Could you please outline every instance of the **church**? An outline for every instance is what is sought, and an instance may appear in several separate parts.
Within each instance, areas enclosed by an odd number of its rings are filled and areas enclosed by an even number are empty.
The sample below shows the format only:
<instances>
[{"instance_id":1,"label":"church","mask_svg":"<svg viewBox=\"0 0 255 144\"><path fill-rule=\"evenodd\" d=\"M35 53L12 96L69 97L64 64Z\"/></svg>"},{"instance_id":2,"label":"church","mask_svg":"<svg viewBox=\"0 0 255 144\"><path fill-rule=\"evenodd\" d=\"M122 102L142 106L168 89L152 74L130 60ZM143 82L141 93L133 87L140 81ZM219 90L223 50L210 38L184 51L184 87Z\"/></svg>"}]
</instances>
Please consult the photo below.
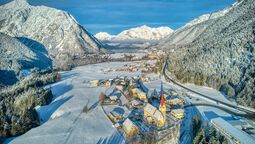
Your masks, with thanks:
<instances>
[{"instance_id":1,"label":"church","mask_svg":"<svg viewBox=\"0 0 255 144\"><path fill-rule=\"evenodd\" d=\"M161 96L159 108L154 107L154 106L149 103L148 102L144 108L144 119L150 124L154 124L158 127L160 128L164 127L166 119L166 110L165 99L164 94L163 85L161 82Z\"/></svg>"}]
</instances>

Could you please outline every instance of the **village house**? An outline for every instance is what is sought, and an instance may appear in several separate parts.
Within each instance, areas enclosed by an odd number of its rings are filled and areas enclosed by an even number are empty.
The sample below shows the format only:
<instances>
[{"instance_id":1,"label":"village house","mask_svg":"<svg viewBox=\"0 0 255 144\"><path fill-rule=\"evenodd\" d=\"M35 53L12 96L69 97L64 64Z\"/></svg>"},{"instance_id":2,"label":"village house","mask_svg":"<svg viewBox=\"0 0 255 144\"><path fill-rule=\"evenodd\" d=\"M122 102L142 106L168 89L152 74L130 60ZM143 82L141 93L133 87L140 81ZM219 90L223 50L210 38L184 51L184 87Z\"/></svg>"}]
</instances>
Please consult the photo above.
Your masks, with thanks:
<instances>
[{"instance_id":1,"label":"village house","mask_svg":"<svg viewBox=\"0 0 255 144\"><path fill-rule=\"evenodd\" d=\"M149 82L150 81L149 77L142 77L141 80L143 82Z\"/></svg>"},{"instance_id":2,"label":"village house","mask_svg":"<svg viewBox=\"0 0 255 144\"><path fill-rule=\"evenodd\" d=\"M166 100L166 103L172 106L173 105L179 105L183 104L183 101L180 99L176 97L172 98L170 98Z\"/></svg>"},{"instance_id":3,"label":"village house","mask_svg":"<svg viewBox=\"0 0 255 144\"><path fill-rule=\"evenodd\" d=\"M178 94L176 91L172 90L169 91L171 96L177 96Z\"/></svg>"},{"instance_id":4,"label":"village house","mask_svg":"<svg viewBox=\"0 0 255 144\"><path fill-rule=\"evenodd\" d=\"M92 86L98 86L99 84L99 80L91 80L90 83Z\"/></svg>"},{"instance_id":5,"label":"village house","mask_svg":"<svg viewBox=\"0 0 255 144\"><path fill-rule=\"evenodd\" d=\"M184 110L182 109L172 109L170 113L171 113L171 115L178 119L180 119L184 118L185 114L184 116Z\"/></svg>"},{"instance_id":6,"label":"village house","mask_svg":"<svg viewBox=\"0 0 255 144\"><path fill-rule=\"evenodd\" d=\"M100 80L99 82L98 80L98 85L111 86L112 82L109 80Z\"/></svg>"},{"instance_id":7,"label":"village house","mask_svg":"<svg viewBox=\"0 0 255 144\"><path fill-rule=\"evenodd\" d=\"M123 129L127 136L130 137L137 135L139 132L139 130L137 126L128 118L124 121L122 128L123 126Z\"/></svg>"},{"instance_id":8,"label":"village house","mask_svg":"<svg viewBox=\"0 0 255 144\"><path fill-rule=\"evenodd\" d=\"M116 85L116 89L120 91L123 91L124 90L124 86L122 85Z\"/></svg>"},{"instance_id":9,"label":"village house","mask_svg":"<svg viewBox=\"0 0 255 144\"><path fill-rule=\"evenodd\" d=\"M111 111L108 115L110 119L114 122L116 122L122 119L123 115L115 111Z\"/></svg>"},{"instance_id":10,"label":"village house","mask_svg":"<svg viewBox=\"0 0 255 144\"><path fill-rule=\"evenodd\" d=\"M119 123L120 122L115 123L114 125L117 129L121 129L122 127Z\"/></svg>"},{"instance_id":11,"label":"village house","mask_svg":"<svg viewBox=\"0 0 255 144\"><path fill-rule=\"evenodd\" d=\"M114 95L109 95L111 96L108 96L110 100L116 102L118 100L118 96Z\"/></svg>"},{"instance_id":12,"label":"village house","mask_svg":"<svg viewBox=\"0 0 255 144\"><path fill-rule=\"evenodd\" d=\"M138 88L135 88L131 89L131 91L134 97L136 97L141 100L147 100L147 98L146 93L145 93L139 89Z\"/></svg>"},{"instance_id":13,"label":"village house","mask_svg":"<svg viewBox=\"0 0 255 144\"><path fill-rule=\"evenodd\" d=\"M143 106L143 102L140 101L136 99L135 99L131 101L130 102L130 106L134 107L135 108L141 108Z\"/></svg>"},{"instance_id":14,"label":"village house","mask_svg":"<svg viewBox=\"0 0 255 144\"><path fill-rule=\"evenodd\" d=\"M106 86L111 86L111 81L109 80L107 80L102 83Z\"/></svg>"}]
</instances>

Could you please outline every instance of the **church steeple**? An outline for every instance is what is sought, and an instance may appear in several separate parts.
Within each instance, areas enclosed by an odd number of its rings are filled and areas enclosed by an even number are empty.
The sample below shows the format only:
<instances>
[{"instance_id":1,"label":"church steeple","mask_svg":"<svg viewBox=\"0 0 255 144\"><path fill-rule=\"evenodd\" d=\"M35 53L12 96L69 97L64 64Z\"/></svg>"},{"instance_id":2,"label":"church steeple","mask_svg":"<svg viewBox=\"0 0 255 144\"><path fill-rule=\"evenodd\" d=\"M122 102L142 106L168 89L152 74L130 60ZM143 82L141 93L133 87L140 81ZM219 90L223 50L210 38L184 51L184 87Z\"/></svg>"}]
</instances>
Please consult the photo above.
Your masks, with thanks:
<instances>
[{"instance_id":1,"label":"church steeple","mask_svg":"<svg viewBox=\"0 0 255 144\"><path fill-rule=\"evenodd\" d=\"M166 116L166 111L165 100L164 93L163 84L161 81L161 98L160 102L159 109L164 117Z\"/></svg>"},{"instance_id":2,"label":"church steeple","mask_svg":"<svg viewBox=\"0 0 255 144\"><path fill-rule=\"evenodd\" d=\"M161 95L160 106L164 106L165 105L165 101L164 94L163 85L161 81Z\"/></svg>"}]
</instances>

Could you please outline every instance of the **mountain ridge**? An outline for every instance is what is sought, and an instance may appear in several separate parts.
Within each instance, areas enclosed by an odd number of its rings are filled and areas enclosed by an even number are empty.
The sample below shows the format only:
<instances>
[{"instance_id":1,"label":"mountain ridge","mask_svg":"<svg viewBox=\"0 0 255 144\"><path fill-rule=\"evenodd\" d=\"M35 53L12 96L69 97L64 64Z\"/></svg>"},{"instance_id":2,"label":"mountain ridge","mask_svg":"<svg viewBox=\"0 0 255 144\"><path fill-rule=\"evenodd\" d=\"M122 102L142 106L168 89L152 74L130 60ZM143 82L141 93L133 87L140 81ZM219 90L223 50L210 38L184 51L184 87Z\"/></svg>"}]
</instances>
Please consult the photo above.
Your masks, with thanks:
<instances>
[{"instance_id":1,"label":"mountain ridge","mask_svg":"<svg viewBox=\"0 0 255 144\"><path fill-rule=\"evenodd\" d=\"M2 32L13 37L26 37L33 40L37 41L43 44L47 49L52 60L53 58L54 66L58 67L62 67L64 65L74 65L73 58L79 56L79 57L83 56L87 54L94 53L98 54L106 52L101 43L91 34L76 21L72 15L66 12L57 9L44 6L33 6L29 4L26 0L15 0L0 7L1 16L0 17L0 32ZM64 61L66 57L69 61Z\"/></svg>"},{"instance_id":2,"label":"mountain ridge","mask_svg":"<svg viewBox=\"0 0 255 144\"><path fill-rule=\"evenodd\" d=\"M0 65L1 71L0 69L1 76L0 81L0 85L10 85L15 83L19 80L25 76L24 71L30 71L33 69L37 69L41 70L46 69L51 69L52 67L52 62L50 58L48 57L47 52L44 47L42 47L38 49L29 45L29 43L25 44L20 41L24 41L28 42L28 40L20 37L21 38L15 38L7 35L3 33L0 33Z\"/></svg>"},{"instance_id":3,"label":"mountain ridge","mask_svg":"<svg viewBox=\"0 0 255 144\"><path fill-rule=\"evenodd\" d=\"M242 105L253 107L255 107L254 99L255 101L254 93L255 91L254 86L255 77L254 73L255 69L254 61L255 53L254 49L255 29L255 3L251 0L243 0L233 5L231 9L223 15L213 19L209 19L191 26L187 26L177 30L171 35L160 42L157 46L157 48L161 48L167 52L167 60L169 64L169 69L175 78L184 83L194 83L198 85L203 85L215 88L226 94L231 99Z\"/></svg>"},{"instance_id":4,"label":"mountain ridge","mask_svg":"<svg viewBox=\"0 0 255 144\"><path fill-rule=\"evenodd\" d=\"M158 40L165 37L166 36L172 33L173 31L171 28L163 26L161 27L153 28L155 27L150 27L146 25L141 26L137 27L136 27L125 30L116 35L111 35L106 32L100 32L96 34L95 33L95 37L101 40L108 40L112 41L123 40Z\"/></svg>"}]
</instances>

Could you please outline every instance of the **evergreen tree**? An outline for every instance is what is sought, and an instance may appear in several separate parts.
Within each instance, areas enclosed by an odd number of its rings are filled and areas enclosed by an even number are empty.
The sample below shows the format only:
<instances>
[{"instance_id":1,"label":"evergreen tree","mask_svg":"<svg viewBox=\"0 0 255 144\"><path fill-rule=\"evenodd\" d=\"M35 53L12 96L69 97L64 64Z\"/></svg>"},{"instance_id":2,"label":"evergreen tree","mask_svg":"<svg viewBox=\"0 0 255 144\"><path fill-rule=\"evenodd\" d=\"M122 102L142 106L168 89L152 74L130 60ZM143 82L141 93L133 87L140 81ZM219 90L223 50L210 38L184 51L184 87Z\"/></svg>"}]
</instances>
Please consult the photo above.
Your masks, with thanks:
<instances>
[{"instance_id":1,"label":"evergreen tree","mask_svg":"<svg viewBox=\"0 0 255 144\"><path fill-rule=\"evenodd\" d=\"M223 144L228 144L228 140L225 138L223 142Z\"/></svg>"},{"instance_id":2,"label":"evergreen tree","mask_svg":"<svg viewBox=\"0 0 255 144\"><path fill-rule=\"evenodd\" d=\"M196 115L195 117L194 115L193 122L193 126L192 124L193 132L193 138L195 138L197 134L201 127L201 122L200 117Z\"/></svg>"},{"instance_id":3,"label":"evergreen tree","mask_svg":"<svg viewBox=\"0 0 255 144\"><path fill-rule=\"evenodd\" d=\"M205 128L203 127L201 128L200 128L198 132L193 141L193 144L206 144L207 143L206 140L206 135Z\"/></svg>"},{"instance_id":4,"label":"evergreen tree","mask_svg":"<svg viewBox=\"0 0 255 144\"><path fill-rule=\"evenodd\" d=\"M199 144L201 141L203 136L202 135L202 131L199 131L193 140L193 144Z\"/></svg>"},{"instance_id":5,"label":"evergreen tree","mask_svg":"<svg viewBox=\"0 0 255 144\"><path fill-rule=\"evenodd\" d=\"M216 131L214 127L212 125L209 130L209 144L215 144L216 142Z\"/></svg>"}]
</instances>

